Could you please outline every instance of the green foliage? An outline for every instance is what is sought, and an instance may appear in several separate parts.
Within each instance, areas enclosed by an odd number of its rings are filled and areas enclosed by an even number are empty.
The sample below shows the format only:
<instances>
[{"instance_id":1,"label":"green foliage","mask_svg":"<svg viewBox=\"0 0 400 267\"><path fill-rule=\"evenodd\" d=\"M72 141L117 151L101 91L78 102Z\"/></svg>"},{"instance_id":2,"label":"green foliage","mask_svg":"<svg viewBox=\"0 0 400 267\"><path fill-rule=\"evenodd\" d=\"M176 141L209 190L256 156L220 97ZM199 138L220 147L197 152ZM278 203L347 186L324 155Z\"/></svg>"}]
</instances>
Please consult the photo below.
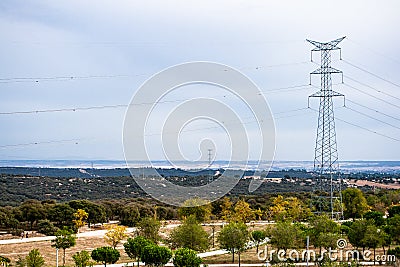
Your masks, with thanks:
<instances>
[{"instance_id":1,"label":"green foliage","mask_svg":"<svg viewBox=\"0 0 400 267\"><path fill-rule=\"evenodd\" d=\"M360 189L356 188L347 188L342 192L344 208L344 216L347 218L361 218L366 211L368 211L368 205L363 193Z\"/></svg>"},{"instance_id":2,"label":"green foliage","mask_svg":"<svg viewBox=\"0 0 400 267\"><path fill-rule=\"evenodd\" d=\"M359 220L352 223L349 230L348 234L348 238L351 244L356 248L360 247L364 248L366 247L370 248L374 248L374 249L383 245L386 243L386 239L385 232L380 229L375 225L373 220Z\"/></svg>"},{"instance_id":3,"label":"green foliage","mask_svg":"<svg viewBox=\"0 0 400 267\"><path fill-rule=\"evenodd\" d=\"M138 207L135 205L130 205L123 207L120 212L120 221L122 225L130 227L136 226L137 223L140 219L140 213Z\"/></svg>"},{"instance_id":4,"label":"green foliage","mask_svg":"<svg viewBox=\"0 0 400 267\"><path fill-rule=\"evenodd\" d=\"M94 223L102 223L106 222L106 213L104 207L87 200L73 200L67 204L75 210L81 209L84 210L88 213L88 216L87 221L89 226ZM73 220L73 215L72 218Z\"/></svg>"},{"instance_id":5,"label":"green foliage","mask_svg":"<svg viewBox=\"0 0 400 267\"><path fill-rule=\"evenodd\" d=\"M160 237L159 236L159 230L161 226L160 222L154 218L150 217L145 217L138 223L139 235L143 236L147 239L155 243L157 243Z\"/></svg>"},{"instance_id":6,"label":"green foliage","mask_svg":"<svg viewBox=\"0 0 400 267\"><path fill-rule=\"evenodd\" d=\"M51 242L53 243L52 246L59 249L63 249L63 266L65 266L65 250L71 247L75 246L76 242L76 236L67 228L63 228L65 229L61 229L56 232L56 238Z\"/></svg>"},{"instance_id":7,"label":"green foliage","mask_svg":"<svg viewBox=\"0 0 400 267\"><path fill-rule=\"evenodd\" d=\"M153 243L145 238L146 237L140 236L138 236L133 239L129 237L126 243L124 243L124 249L128 256L132 259L137 259L137 263L139 267L139 262L141 259L142 252L144 247Z\"/></svg>"},{"instance_id":8,"label":"green foliage","mask_svg":"<svg viewBox=\"0 0 400 267\"><path fill-rule=\"evenodd\" d=\"M48 236L56 235L55 234L59 229L56 227L55 227L53 223L48 220L39 220L38 223L37 228L38 226L38 232Z\"/></svg>"},{"instance_id":9,"label":"green foliage","mask_svg":"<svg viewBox=\"0 0 400 267\"><path fill-rule=\"evenodd\" d=\"M367 221L365 220L358 220L354 222L353 222L349 228L348 234L347 234L349 241L353 246L357 248L361 247L365 247L364 243L363 242L364 234L366 230L367 226Z\"/></svg>"},{"instance_id":10,"label":"green foliage","mask_svg":"<svg viewBox=\"0 0 400 267\"><path fill-rule=\"evenodd\" d=\"M73 213L76 211L67 204L56 204L49 208L48 213L48 219L53 222L60 228L64 227L65 226L72 226L73 224Z\"/></svg>"},{"instance_id":11,"label":"green foliage","mask_svg":"<svg viewBox=\"0 0 400 267\"><path fill-rule=\"evenodd\" d=\"M384 239L383 232L375 226L373 221L368 221L365 231L362 241L365 247L371 248L375 249L379 247L384 243Z\"/></svg>"},{"instance_id":12,"label":"green foliage","mask_svg":"<svg viewBox=\"0 0 400 267\"><path fill-rule=\"evenodd\" d=\"M30 251L25 260L26 260L27 267L41 267L45 265L45 262L43 258L38 249L34 249Z\"/></svg>"},{"instance_id":13,"label":"green foliage","mask_svg":"<svg viewBox=\"0 0 400 267\"><path fill-rule=\"evenodd\" d=\"M316 247L323 248L321 247L328 248L335 248L337 240L340 238L340 226L326 215L319 215L321 216L316 216L311 219L310 224L311 229L310 230L310 239L311 243Z\"/></svg>"},{"instance_id":14,"label":"green foliage","mask_svg":"<svg viewBox=\"0 0 400 267\"><path fill-rule=\"evenodd\" d=\"M257 230L251 232L251 238L256 244L256 252L258 253L259 246L260 242L261 242L266 238L267 234L265 231Z\"/></svg>"},{"instance_id":15,"label":"green foliage","mask_svg":"<svg viewBox=\"0 0 400 267\"><path fill-rule=\"evenodd\" d=\"M249 235L247 227L244 223L238 223L232 222L222 228L218 236L218 240L222 249L226 249L232 253L232 262L234 262L234 253L237 252L243 251L247 242L249 239Z\"/></svg>"},{"instance_id":16,"label":"green foliage","mask_svg":"<svg viewBox=\"0 0 400 267\"><path fill-rule=\"evenodd\" d=\"M389 218L387 222L387 228L385 229L386 231L395 242L400 243L400 215L397 214L392 217Z\"/></svg>"},{"instance_id":17,"label":"green foliage","mask_svg":"<svg viewBox=\"0 0 400 267\"><path fill-rule=\"evenodd\" d=\"M164 266L171 259L172 255L172 254L171 250L165 247L158 246L158 245L151 244L144 247L143 250L141 257L142 261L147 265L159 267L160 266Z\"/></svg>"},{"instance_id":18,"label":"green foliage","mask_svg":"<svg viewBox=\"0 0 400 267\"><path fill-rule=\"evenodd\" d=\"M394 217L396 215L400 215L400 205L394 205L392 206L388 209L389 217Z\"/></svg>"},{"instance_id":19,"label":"green foliage","mask_svg":"<svg viewBox=\"0 0 400 267\"><path fill-rule=\"evenodd\" d=\"M91 257L89 253L90 252L84 251L79 251L81 252L76 252L72 257L74 261L76 267L85 267L90 266L90 261Z\"/></svg>"},{"instance_id":20,"label":"green foliage","mask_svg":"<svg viewBox=\"0 0 400 267\"><path fill-rule=\"evenodd\" d=\"M170 235L170 241L172 245L172 248L176 248L181 247L188 248L197 251L204 251L208 249L210 245L208 235L207 233L197 221L195 216L191 215L185 220L183 224L173 229Z\"/></svg>"},{"instance_id":21,"label":"green foliage","mask_svg":"<svg viewBox=\"0 0 400 267\"><path fill-rule=\"evenodd\" d=\"M173 259L173 263L175 267L199 267L202 262L201 258L197 256L196 251L186 248L181 248L177 250L176 249L175 254Z\"/></svg>"},{"instance_id":22,"label":"green foliage","mask_svg":"<svg viewBox=\"0 0 400 267\"><path fill-rule=\"evenodd\" d=\"M270 243L277 248L285 250L292 248L296 248L302 246L304 242L304 238L302 230L298 224L293 224L287 221L279 222L271 229L269 234L270 236Z\"/></svg>"},{"instance_id":23,"label":"green foliage","mask_svg":"<svg viewBox=\"0 0 400 267\"><path fill-rule=\"evenodd\" d=\"M370 211L364 214L364 218L368 220L373 220L374 224L379 227L379 226L383 226L385 223L385 219L383 217L384 214L382 212L374 211Z\"/></svg>"},{"instance_id":24,"label":"green foliage","mask_svg":"<svg viewBox=\"0 0 400 267\"><path fill-rule=\"evenodd\" d=\"M400 259L400 247L397 247L393 249L389 249L387 252L387 255L393 255L397 258L395 259Z\"/></svg>"},{"instance_id":25,"label":"green foliage","mask_svg":"<svg viewBox=\"0 0 400 267\"><path fill-rule=\"evenodd\" d=\"M203 200L196 198L194 199L190 199L186 200L183 204L183 206L179 207L178 211L178 215L183 219L185 219L189 217L190 216L194 216L198 222L203 222L209 219L209 218L211 214L211 205L206 202Z\"/></svg>"},{"instance_id":26,"label":"green foliage","mask_svg":"<svg viewBox=\"0 0 400 267\"><path fill-rule=\"evenodd\" d=\"M92 251L91 256L92 259L98 262L100 262L104 264L105 267L107 263L111 263L112 264L116 262L117 262L120 257L120 255L119 251L111 247L105 246L107 247L103 247L97 248L96 249Z\"/></svg>"},{"instance_id":27,"label":"green foliage","mask_svg":"<svg viewBox=\"0 0 400 267\"><path fill-rule=\"evenodd\" d=\"M33 224L39 220L45 218L45 211L42 204L39 201L35 200L28 200L23 203L19 208L20 212L19 215L20 218L16 218L20 221L26 221L30 223L30 228L32 229L33 228Z\"/></svg>"}]
</instances>

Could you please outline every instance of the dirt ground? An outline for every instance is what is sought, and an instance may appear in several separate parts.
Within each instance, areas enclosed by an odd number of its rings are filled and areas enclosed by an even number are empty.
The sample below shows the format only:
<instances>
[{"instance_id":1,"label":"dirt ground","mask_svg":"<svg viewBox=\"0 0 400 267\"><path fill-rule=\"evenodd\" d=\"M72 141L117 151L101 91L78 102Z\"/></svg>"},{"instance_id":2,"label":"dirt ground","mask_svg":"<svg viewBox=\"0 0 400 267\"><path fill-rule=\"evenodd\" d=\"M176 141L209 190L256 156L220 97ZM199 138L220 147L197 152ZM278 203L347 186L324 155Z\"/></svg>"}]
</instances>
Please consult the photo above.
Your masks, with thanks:
<instances>
[{"instance_id":1,"label":"dirt ground","mask_svg":"<svg viewBox=\"0 0 400 267\"><path fill-rule=\"evenodd\" d=\"M11 259L13 266L19 257L23 258L33 249L38 249L45 260L46 266L56 266L56 248L51 247L52 243L51 241L40 241L38 242L20 243L14 244L0 245L0 255L5 256ZM66 266L74 266L72 255L80 251L84 250L91 252L93 249L107 245L102 237L92 236L94 237L81 237L77 238L75 246L66 250ZM207 258L207 262L222 262L230 263L232 254L210 257L210 261ZM125 252L123 246L120 245L116 247L120 252L121 256L118 263L132 262ZM243 255L242 259L247 262L259 262L256 258L255 252ZM162 227L159 235L163 238L168 237L173 228L167 227ZM61 267L62 261L63 251L59 249L59 264ZM217 243L217 239L216 237L221 227L216 225L215 232L215 243ZM211 236L212 230L211 226L203 226L204 228ZM251 230L263 228L260 226L256 226L254 227L250 227ZM44 236L42 235L37 235L33 234L30 236ZM85 231L89 229L81 229ZM9 237L4 238L5 239L9 239ZM18 238L17 236L12 238Z\"/></svg>"},{"instance_id":2,"label":"dirt ground","mask_svg":"<svg viewBox=\"0 0 400 267\"><path fill-rule=\"evenodd\" d=\"M43 241L45 242L40 242L20 243L16 244L0 245L0 254L7 257L11 259L13 264L19 257L23 258L28 254L30 250L37 248L41 254L44 258L47 266L56 266L56 249L51 246L51 241ZM66 265L70 266L74 266L72 255L79 251L86 250L90 252L97 247L106 246L107 244L105 243L103 238L96 237L92 237L88 238L81 237L77 239L76 246L66 250ZM116 248L120 251L121 255L120 262L126 262L130 261L129 257L126 254L123 249L123 245ZM60 267L62 264L62 257L63 253L61 249L59 252L59 261Z\"/></svg>"}]
</instances>

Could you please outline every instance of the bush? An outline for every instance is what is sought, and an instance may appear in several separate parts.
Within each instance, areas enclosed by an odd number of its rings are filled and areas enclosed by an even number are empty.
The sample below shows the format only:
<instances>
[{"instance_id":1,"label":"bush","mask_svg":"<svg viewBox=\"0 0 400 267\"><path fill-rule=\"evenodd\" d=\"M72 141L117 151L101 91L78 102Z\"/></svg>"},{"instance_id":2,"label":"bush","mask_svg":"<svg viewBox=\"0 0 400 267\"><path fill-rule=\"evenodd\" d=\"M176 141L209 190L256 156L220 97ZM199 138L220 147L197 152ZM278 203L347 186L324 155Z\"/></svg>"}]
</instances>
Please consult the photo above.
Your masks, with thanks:
<instances>
[{"instance_id":1,"label":"bush","mask_svg":"<svg viewBox=\"0 0 400 267\"><path fill-rule=\"evenodd\" d=\"M181 248L177 250L176 250L173 261L174 266L177 267L199 267L202 262L202 258L198 257L195 251L187 248Z\"/></svg>"},{"instance_id":2,"label":"bush","mask_svg":"<svg viewBox=\"0 0 400 267\"><path fill-rule=\"evenodd\" d=\"M91 263L90 262L91 257L89 253L90 252L84 251L80 251L82 252L76 252L72 257L75 263L75 266L78 267L83 267L90 266Z\"/></svg>"},{"instance_id":3,"label":"bush","mask_svg":"<svg viewBox=\"0 0 400 267\"><path fill-rule=\"evenodd\" d=\"M55 234L59 229L56 227L55 227L53 223L48 220L40 220L38 223L38 232L48 236L56 235Z\"/></svg>"},{"instance_id":4,"label":"bush","mask_svg":"<svg viewBox=\"0 0 400 267\"><path fill-rule=\"evenodd\" d=\"M143 251L141 257L142 261L147 265L156 266L162 266L166 264L171 259L172 255L172 253L170 249L156 245L148 245L143 248Z\"/></svg>"},{"instance_id":5,"label":"bush","mask_svg":"<svg viewBox=\"0 0 400 267\"><path fill-rule=\"evenodd\" d=\"M393 255L397 258L395 259L400 259L400 247L397 247L393 249L389 249L387 252L387 255Z\"/></svg>"}]
</instances>

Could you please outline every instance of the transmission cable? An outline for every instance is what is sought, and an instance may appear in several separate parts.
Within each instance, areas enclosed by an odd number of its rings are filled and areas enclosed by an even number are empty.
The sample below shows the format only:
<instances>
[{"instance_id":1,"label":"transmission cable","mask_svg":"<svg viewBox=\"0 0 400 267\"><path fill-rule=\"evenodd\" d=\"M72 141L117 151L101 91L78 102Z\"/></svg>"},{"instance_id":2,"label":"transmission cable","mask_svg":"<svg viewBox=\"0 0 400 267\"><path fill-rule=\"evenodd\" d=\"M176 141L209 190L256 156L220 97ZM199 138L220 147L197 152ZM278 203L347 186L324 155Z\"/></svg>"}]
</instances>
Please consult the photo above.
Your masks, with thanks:
<instances>
[{"instance_id":1,"label":"transmission cable","mask_svg":"<svg viewBox=\"0 0 400 267\"><path fill-rule=\"evenodd\" d=\"M400 139L395 138L381 133L367 128L348 121L342 119L335 116L335 120L336 119L339 121L343 122L347 124L364 130L375 134L389 139L395 141L400 142ZM312 108L309 108L312 110L317 113L319 113L319 111Z\"/></svg>"}]
</instances>

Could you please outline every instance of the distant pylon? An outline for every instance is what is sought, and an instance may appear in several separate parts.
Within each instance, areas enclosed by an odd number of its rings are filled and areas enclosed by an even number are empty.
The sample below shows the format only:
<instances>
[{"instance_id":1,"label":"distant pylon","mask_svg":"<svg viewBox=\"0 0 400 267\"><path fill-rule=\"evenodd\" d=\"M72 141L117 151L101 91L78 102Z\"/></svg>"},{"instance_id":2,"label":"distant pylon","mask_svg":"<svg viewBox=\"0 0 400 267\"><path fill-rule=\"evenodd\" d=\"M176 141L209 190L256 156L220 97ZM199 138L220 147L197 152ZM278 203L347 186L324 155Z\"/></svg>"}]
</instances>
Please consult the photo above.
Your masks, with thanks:
<instances>
[{"instance_id":1,"label":"distant pylon","mask_svg":"<svg viewBox=\"0 0 400 267\"><path fill-rule=\"evenodd\" d=\"M212 149L208 149L208 168L211 168L213 162L212 161L212 154L213 150ZM208 179L208 183L214 182L213 181L213 175L211 174L209 174Z\"/></svg>"},{"instance_id":2,"label":"distant pylon","mask_svg":"<svg viewBox=\"0 0 400 267\"><path fill-rule=\"evenodd\" d=\"M317 134L315 147L314 168L314 172L318 177L316 183L316 190L329 191L329 197L324 198L329 200L329 210L333 219L336 213L342 215L341 193L339 188L338 194L335 194L334 182L340 187L341 182L338 175L339 171L338 156L334 116L333 101L333 97L341 96L344 97L344 95L332 90L332 86L331 73L341 73L343 81L343 75L342 71L331 67L331 51L340 49L337 45L346 37L344 37L325 43L318 42L306 39L316 47L311 50L311 62L312 60L312 52L321 51L321 64L319 68L309 74L316 74L321 75L321 89L308 97L315 97L320 98ZM316 212L328 212L323 206L323 197L319 196L317 201L318 205ZM336 205L336 200L340 202ZM311 83L311 75L310 77L310 85Z\"/></svg>"}]
</instances>

